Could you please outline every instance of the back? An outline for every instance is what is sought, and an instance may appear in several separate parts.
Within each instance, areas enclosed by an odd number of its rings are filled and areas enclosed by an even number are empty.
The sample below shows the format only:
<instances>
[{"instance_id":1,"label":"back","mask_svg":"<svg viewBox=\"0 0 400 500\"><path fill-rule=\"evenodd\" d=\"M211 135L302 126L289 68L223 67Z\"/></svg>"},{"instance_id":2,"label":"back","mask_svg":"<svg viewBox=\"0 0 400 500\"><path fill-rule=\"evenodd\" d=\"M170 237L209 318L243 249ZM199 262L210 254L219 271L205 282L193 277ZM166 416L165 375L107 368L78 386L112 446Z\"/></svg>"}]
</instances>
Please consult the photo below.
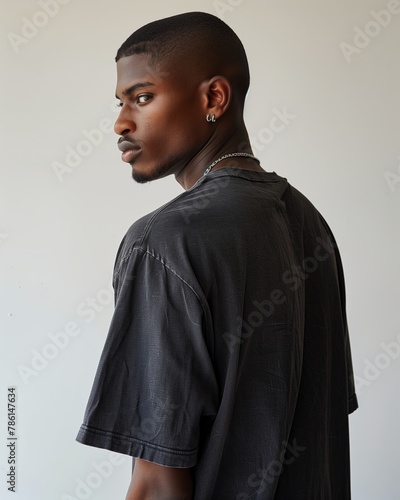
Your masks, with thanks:
<instances>
[{"instance_id":1,"label":"back","mask_svg":"<svg viewBox=\"0 0 400 500\"><path fill-rule=\"evenodd\" d=\"M300 500L350 499L348 414L356 408L346 316L343 274L339 254L333 235L323 218L307 199L276 174L231 168L221 168L200 179L195 186L154 212L136 222L125 236L118 253L115 269L116 309L78 440L87 444L103 447L172 467L193 467L195 482L195 500L293 499Z\"/></svg>"}]
</instances>

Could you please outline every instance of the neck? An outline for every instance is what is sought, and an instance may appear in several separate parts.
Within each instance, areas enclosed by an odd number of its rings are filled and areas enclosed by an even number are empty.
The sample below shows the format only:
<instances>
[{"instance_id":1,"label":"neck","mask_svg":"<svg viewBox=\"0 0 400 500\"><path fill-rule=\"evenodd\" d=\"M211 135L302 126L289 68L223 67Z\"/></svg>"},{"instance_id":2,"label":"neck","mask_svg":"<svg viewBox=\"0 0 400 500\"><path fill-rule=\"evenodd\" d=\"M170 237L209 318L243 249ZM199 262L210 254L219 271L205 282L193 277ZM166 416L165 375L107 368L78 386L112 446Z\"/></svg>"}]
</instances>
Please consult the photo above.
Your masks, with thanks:
<instances>
[{"instance_id":1,"label":"neck","mask_svg":"<svg viewBox=\"0 0 400 500\"><path fill-rule=\"evenodd\" d=\"M224 155L239 152L253 154L247 131L244 124L230 134L226 134L224 138L216 132L207 143L174 177L185 190L189 189L201 178L208 167L216 160ZM228 165L249 170L264 171L257 162L245 157L236 157L232 158L227 158L219 162L212 168L211 172Z\"/></svg>"}]
</instances>

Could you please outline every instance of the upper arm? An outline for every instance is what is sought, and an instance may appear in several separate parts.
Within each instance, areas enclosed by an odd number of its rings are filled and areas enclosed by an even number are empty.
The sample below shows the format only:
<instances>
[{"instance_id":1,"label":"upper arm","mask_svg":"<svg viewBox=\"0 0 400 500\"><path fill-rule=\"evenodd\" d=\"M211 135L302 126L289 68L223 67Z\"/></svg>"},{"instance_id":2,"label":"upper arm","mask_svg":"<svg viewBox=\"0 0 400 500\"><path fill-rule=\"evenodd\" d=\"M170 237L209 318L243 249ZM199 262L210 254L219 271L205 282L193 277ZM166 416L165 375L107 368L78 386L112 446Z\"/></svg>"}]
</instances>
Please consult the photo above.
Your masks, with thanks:
<instances>
[{"instance_id":1,"label":"upper arm","mask_svg":"<svg viewBox=\"0 0 400 500\"><path fill-rule=\"evenodd\" d=\"M140 459L135 459L135 464L131 483L125 500L191 500L193 493L193 483L190 469L186 468L176 468L163 466Z\"/></svg>"},{"instance_id":2,"label":"upper arm","mask_svg":"<svg viewBox=\"0 0 400 500\"><path fill-rule=\"evenodd\" d=\"M206 311L201 294L191 282L182 278L155 254L135 248L126 258L118 276L116 306L79 436L80 442L140 458L139 464L145 460L154 465L139 465L134 473L128 500L152 498L136 493L149 486L145 478L157 479L157 484L174 486L187 483L188 473L182 470L196 466L203 422L214 417L218 410L218 384L214 370L206 320Z\"/></svg>"}]
</instances>

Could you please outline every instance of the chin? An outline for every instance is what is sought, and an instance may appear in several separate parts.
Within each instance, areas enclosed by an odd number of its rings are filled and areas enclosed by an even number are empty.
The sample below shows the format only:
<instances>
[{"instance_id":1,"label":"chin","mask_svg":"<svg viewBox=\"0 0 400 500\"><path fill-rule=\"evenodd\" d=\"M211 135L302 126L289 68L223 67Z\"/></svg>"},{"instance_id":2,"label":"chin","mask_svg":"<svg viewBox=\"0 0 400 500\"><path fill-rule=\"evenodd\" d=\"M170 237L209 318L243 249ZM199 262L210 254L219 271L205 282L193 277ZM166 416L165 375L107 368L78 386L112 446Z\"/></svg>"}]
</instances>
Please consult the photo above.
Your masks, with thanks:
<instances>
[{"instance_id":1,"label":"chin","mask_svg":"<svg viewBox=\"0 0 400 500\"><path fill-rule=\"evenodd\" d=\"M156 165L152 167L142 167L142 169L138 169L136 162L132 164L132 179L138 183L142 184L162 178L172 173L170 164L164 164Z\"/></svg>"},{"instance_id":2,"label":"chin","mask_svg":"<svg viewBox=\"0 0 400 500\"><path fill-rule=\"evenodd\" d=\"M143 184L149 182L158 178L159 177L154 169L150 169L145 167L145 166L140 169L137 168L137 166L136 162L135 162L131 164L132 170L132 179L138 183Z\"/></svg>"},{"instance_id":3,"label":"chin","mask_svg":"<svg viewBox=\"0 0 400 500\"><path fill-rule=\"evenodd\" d=\"M132 170L132 179L138 183L142 184L145 183L149 182L154 179L145 174L143 174L139 173L134 170Z\"/></svg>"}]
</instances>

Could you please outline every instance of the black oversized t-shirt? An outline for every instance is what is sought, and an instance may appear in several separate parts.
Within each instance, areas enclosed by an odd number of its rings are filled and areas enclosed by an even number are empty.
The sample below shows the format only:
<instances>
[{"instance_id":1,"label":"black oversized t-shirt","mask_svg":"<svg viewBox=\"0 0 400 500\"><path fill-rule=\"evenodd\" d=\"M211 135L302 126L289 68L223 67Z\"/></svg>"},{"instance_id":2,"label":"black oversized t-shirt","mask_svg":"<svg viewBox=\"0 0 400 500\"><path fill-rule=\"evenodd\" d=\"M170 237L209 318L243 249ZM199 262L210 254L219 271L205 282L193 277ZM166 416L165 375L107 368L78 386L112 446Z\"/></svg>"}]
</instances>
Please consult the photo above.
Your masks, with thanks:
<instances>
[{"instance_id":1,"label":"black oversized t-shirt","mask_svg":"<svg viewBox=\"0 0 400 500\"><path fill-rule=\"evenodd\" d=\"M345 500L350 498L348 414L357 408L346 319L344 278L339 252L329 227L313 205L284 179L276 174L228 167L218 169L201 178L193 187L132 225L121 243L114 268L115 310L82 425L76 440L82 443L111 450L172 467L193 467L196 500Z\"/></svg>"}]
</instances>

